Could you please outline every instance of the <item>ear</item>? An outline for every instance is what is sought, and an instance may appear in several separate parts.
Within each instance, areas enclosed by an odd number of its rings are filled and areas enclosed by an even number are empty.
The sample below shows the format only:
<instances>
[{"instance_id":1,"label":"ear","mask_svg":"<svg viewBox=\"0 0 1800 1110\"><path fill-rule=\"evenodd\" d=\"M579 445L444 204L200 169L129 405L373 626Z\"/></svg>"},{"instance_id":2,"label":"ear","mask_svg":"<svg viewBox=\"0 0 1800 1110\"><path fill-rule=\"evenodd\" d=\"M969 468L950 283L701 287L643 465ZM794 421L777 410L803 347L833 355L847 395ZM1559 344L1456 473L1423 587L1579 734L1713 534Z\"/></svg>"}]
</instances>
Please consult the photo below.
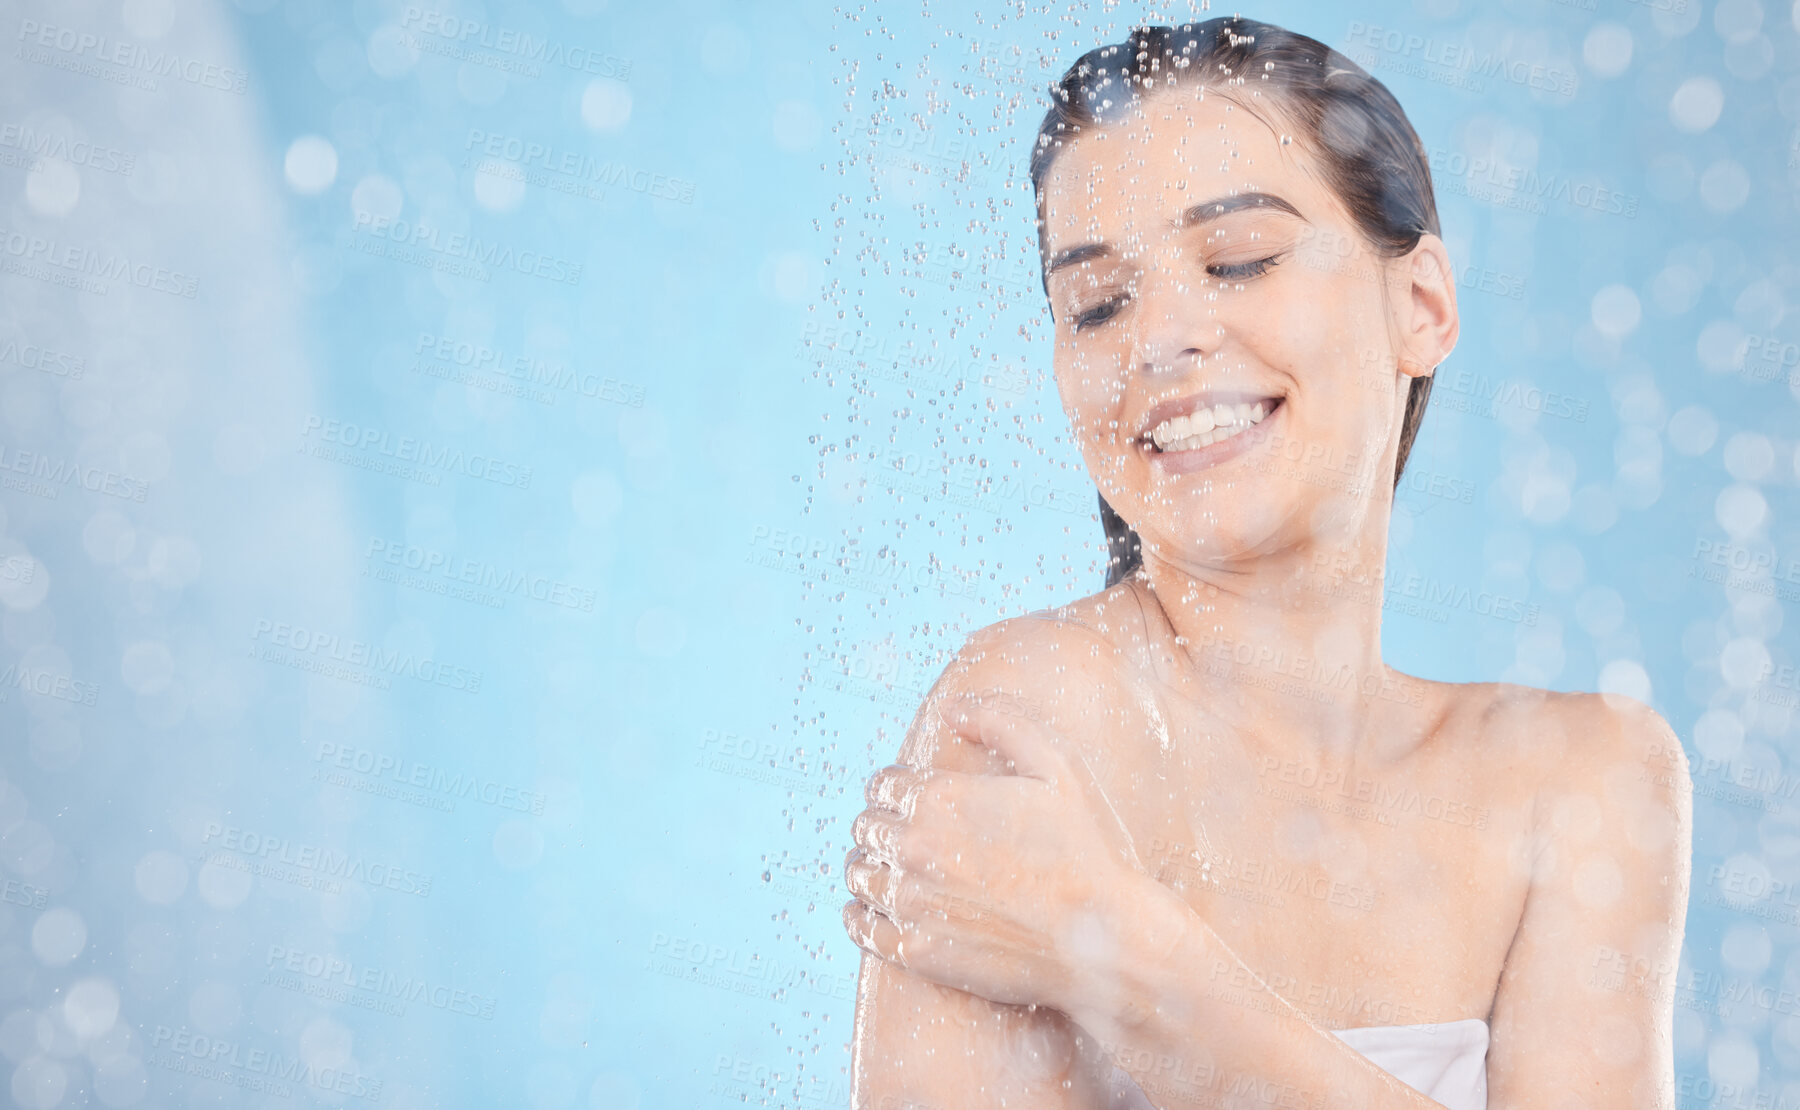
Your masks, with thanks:
<instances>
[{"instance_id":1,"label":"ear","mask_svg":"<svg viewBox=\"0 0 1800 1110\"><path fill-rule=\"evenodd\" d=\"M1454 269L1444 244L1438 236L1426 233L1406 257L1399 288L1400 298L1393 304L1398 330L1400 370L1411 378L1430 375L1451 353L1459 336L1460 320L1457 306Z\"/></svg>"}]
</instances>

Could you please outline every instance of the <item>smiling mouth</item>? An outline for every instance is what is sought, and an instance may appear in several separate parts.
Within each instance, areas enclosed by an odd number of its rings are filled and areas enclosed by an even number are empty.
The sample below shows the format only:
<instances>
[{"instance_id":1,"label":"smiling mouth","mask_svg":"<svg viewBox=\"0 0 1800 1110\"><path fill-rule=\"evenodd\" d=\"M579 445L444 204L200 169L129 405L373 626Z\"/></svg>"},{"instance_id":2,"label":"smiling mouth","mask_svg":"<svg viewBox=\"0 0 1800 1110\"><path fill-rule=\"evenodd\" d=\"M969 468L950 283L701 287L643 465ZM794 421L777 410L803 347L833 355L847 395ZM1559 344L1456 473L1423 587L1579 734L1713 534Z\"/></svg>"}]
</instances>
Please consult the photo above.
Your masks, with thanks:
<instances>
[{"instance_id":1,"label":"smiling mouth","mask_svg":"<svg viewBox=\"0 0 1800 1110\"><path fill-rule=\"evenodd\" d=\"M1193 450L1229 440L1255 427L1274 413L1283 402L1284 398L1273 397L1233 404L1221 403L1161 422L1146 435L1138 438L1137 442L1152 454L1174 453Z\"/></svg>"}]
</instances>

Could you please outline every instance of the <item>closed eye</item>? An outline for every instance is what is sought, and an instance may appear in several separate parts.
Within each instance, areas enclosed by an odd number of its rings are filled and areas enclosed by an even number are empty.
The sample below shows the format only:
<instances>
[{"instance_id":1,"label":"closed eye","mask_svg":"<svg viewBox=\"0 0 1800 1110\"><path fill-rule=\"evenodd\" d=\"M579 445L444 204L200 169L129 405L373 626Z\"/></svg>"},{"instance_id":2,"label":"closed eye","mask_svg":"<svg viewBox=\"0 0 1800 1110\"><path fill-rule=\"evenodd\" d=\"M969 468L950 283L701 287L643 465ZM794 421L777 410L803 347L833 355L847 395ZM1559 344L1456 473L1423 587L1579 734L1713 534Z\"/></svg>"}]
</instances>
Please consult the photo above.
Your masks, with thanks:
<instances>
[{"instance_id":1,"label":"closed eye","mask_svg":"<svg viewBox=\"0 0 1800 1110\"><path fill-rule=\"evenodd\" d=\"M1232 264L1216 264L1207 267L1208 273L1223 280L1234 281L1257 277L1262 275L1279 262L1280 255L1249 262Z\"/></svg>"},{"instance_id":2,"label":"closed eye","mask_svg":"<svg viewBox=\"0 0 1800 1110\"><path fill-rule=\"evenodd\" d=\"M1073 321L1072 330L1078 332L1086 328L1101 324L1114 317L1123 308L1128 296L1124 294L1120 294L1103 301L1077 314Z\"/></svg>"},{"instance_id":3,"label":"closed eye","mask_svg":"<svg viewBox=\"0 0 1800 1110\"><path fill-rule=\"evenodd\" d=\"M1225 281L1242 281L1261 276L1280 262L1281 255L1275 255L1266 258L1242 263L1209 265L1206 270L1210 275ZM1120 293L1074 315L1071 329L1076 332L1105 323L1117 315L1129 300L1129 295Z\"/></svg>"}]
</instances>

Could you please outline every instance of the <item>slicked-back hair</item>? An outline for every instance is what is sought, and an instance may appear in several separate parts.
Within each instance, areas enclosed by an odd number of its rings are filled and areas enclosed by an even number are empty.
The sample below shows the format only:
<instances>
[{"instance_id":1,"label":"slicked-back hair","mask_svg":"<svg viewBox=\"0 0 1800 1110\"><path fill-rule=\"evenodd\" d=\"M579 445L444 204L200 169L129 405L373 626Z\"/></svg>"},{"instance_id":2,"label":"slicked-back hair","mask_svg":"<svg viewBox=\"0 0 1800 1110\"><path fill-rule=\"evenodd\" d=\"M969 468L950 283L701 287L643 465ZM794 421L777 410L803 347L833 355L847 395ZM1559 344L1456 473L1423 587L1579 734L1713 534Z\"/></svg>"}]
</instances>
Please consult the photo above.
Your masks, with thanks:
<instances>
[{"instance_id":1,"label":"slicked-back hair","mask_svg":"<svg viewBox=\"0 0 1800 1110\"><path fill-rule=\"evenodd\" d=\"M1425 234L1440 234L1427 154L1414 128L1388 89L1349 58L1315 39L1267 23L1233 16L1178 26L1148 26L1135 29L1126 41L1097 48L1080 57L1051 89L1051 106L1040 127L1028 171L1038 200L1040 237L1044 230L1042 188L1051 165L1069 142L1127 116L1151 96L1171 90L1205 87L1243 104L1250 88L1295 128L1295 141L1315 157L1324 181L1345 206L1372 251L1388 259L1408 254ZM1141 539L1100 494L1099 503L1109 549L1108 588L1142 566ZM1396 490L1426 409L1434 377L1423 374L1410 382L1393 478Z\"/></svg>"}]
</instances>

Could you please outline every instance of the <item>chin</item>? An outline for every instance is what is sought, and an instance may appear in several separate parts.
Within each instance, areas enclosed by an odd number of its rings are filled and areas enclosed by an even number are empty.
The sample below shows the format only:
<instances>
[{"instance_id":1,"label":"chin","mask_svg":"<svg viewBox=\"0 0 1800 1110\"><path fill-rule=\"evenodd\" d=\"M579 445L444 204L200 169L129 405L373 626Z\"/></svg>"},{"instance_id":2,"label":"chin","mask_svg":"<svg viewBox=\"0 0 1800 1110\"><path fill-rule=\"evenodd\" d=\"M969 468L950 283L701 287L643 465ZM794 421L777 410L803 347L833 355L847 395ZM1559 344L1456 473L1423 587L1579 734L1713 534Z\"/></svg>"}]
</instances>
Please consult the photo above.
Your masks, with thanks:
<instances>
[{"instance_id":1,"label":"chin","mask_svg":"<svg viewBox=\"0 0 1800 1110\"><path fill-rule=\"evenodd\" d=\"M1154 554L1164 562L1194 562L1217 563L1266 554L1280 546L1281 521L1264 515L1269 505L1263 503L1263 512L1241 511L1235 497L1230 504L1214 499L1207 505L1197 505L1183 512L1165 505L1144 520L1139 532L1149 554L1152 541L1157 544Z\"/></svg>"}]
</instances>

